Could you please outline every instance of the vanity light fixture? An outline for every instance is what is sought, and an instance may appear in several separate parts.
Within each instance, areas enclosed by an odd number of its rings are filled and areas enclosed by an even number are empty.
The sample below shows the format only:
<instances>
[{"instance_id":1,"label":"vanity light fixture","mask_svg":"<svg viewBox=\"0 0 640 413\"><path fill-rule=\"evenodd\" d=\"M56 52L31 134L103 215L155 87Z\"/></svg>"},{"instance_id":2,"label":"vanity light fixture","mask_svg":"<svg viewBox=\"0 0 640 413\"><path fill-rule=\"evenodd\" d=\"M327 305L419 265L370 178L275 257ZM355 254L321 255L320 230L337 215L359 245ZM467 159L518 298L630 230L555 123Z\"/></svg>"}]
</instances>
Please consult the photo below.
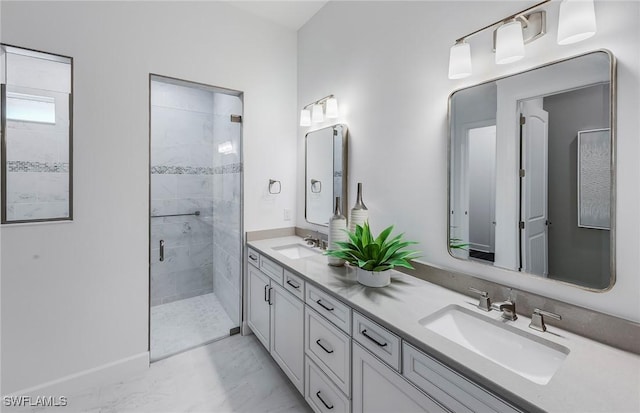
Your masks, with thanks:
<instances>
[{"instance_id":1,"label":"vanity light fixture","mask_svg":"<svg viewBox=\"0 0 640 413\"><path fill-rule=\"evenodd\" d=\"M306 105L305 105L301 111L300 118L300 126L311 126L312 123L320 123L324 121L326 115L327 119L339 118L339 115L337 99L333 95L329 95Z\"/></svg>"},{"instance_id":2,"label":"vanity light fixture","mask_svg":"<svg viewBox=\"0 0 640 413\"><path fill-rule=\"evenodd\" d=\"M324 121L324 118L323 109L322 105L315 103L312 107L312 123L320 123Z\"/></svg>"},{"instance_id":3,"label":"vanity light fixture","mask_svg":"<svg viewBox=\"0 0 640 413\"><path fill-rule=\"evenodd\" d=\"M326 104L325 114L328 119L333 119L338 118L338 108L337 101L335 97L330 97L332 98L327 99Z\"/></svg>"},{"instance_id":4,"label":"vanity light fixture","mask_svg":"<svg viewBox=\"0 0 640 413\"><path fill-rule=\"evenodd\" d=\"M449 79L459 79L469 76L472 72L471 68L470 45L466 42L469 38L486 30L494 28L493 39L496 64L508 64L522 59L525 55L525 45L543 36L546 32L546 10L535 10L552 0L545 0L537 4L493 23L457 39L450 50L449 67ZM561 0L557 42L561 45L574 43L591 37L596 31L595 12L593 0Z\"/></svg>"},{"instance_id":5,"label":"vanity light fixture","mask_svg":"<svg viewBox=\"0 0 640 413\"><path fill-rule=\"evenodd\" d=\"M472 69L470 49L470 45L467 43L463 40L457 41L455 45L451 47L450 51L449 66L449 79L460 79L468 76L472 73Z\"/></svg>"},{"instance_id":6,"label":"vanity light fixture","mask_svg":"<svg viewBox=\"0 0 640 413\"><path fill-rule=\"evenodd\" d=\"M525 56L523 32L522 24L519 20L513 19L513 20L500 26L496 31L495 62L497 64L508 64L520 60Z\"/></svg>"},{"instance_id":7,"label":"vanity light fixture","mask_svg":"<svg viewBox=\"0 0 640 413\"><path fill-rule=\"evenodd\" d=\"M594 4L593 0L564 0L560 5L557 42L560 45L565 45L575 43L586 39L594 35L597 30Z\"/></svg>"},{"instance_id":8,"label":"vanity light fixture","mask_svg":"<svg viewBox=\"0 0 640 413\"><path fill-rule=\"evenodd\" d=\"M311 113L309 109L303 109L301 110L300 121L300 126L310 126L311 124Z\"/></svg>"}]
</instances>

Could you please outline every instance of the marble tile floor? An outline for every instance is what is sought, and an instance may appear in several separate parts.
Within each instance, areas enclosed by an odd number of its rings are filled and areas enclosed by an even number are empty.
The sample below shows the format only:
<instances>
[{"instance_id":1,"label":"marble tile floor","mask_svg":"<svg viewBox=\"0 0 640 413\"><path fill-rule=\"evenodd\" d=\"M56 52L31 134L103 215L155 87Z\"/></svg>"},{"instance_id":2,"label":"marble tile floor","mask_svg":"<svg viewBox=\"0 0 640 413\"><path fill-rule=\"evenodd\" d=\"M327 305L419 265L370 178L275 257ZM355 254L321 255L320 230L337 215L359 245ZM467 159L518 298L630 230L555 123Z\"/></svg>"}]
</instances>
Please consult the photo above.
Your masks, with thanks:
<instances>
[{"instance_id":1,"label":"marble tile floor","mask_svg":"<svg viewBox=\"0 0 640 413\"><path fill-rule=\"evenodd\" d=\"M69 394L67 407L56 407L29 409L11 409L11 412L50 413L86 412L91 413L174 413L182 412L207 413L239 412L244 413L312 413L303 397L291 383L266 350L253 335L245 336L235 335L156 362L143 373L114 384L86 389L75 394Z\"/></svg>"},{"instance_id":2,"label":"marble tile floor","mask_svg":"<svg viewBox=\"0 0 640 413\"><path fill-rule=\"evenodd\" d=\"M151 307L151 360L155 361L178 353L219 339L228 336L230 329L236 327L225 311L220 302L214 293L210 293Z\"/></svg>"}]
</instances>

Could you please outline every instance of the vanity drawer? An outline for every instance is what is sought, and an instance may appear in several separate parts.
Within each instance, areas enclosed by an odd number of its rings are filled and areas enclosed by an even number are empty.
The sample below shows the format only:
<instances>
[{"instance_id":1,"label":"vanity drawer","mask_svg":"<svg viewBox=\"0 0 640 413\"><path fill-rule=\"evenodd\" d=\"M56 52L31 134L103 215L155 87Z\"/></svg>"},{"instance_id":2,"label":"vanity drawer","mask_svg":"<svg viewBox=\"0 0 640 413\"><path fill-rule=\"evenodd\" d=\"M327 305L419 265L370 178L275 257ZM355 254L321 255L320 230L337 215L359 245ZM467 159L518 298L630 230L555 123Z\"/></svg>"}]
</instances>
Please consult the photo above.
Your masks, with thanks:
<instances>
[{"instance_id":1,"label":"vanity drawer","mask_svg":"<svg viewBox=\"0 0 640 413\"><path fill-rule=\"evenodd\" d=\"M349 335L351 332L351 309L349 307L330 295L324 292L315 286L308 284L306 287L306 291L305 302Z\"/></svg>"},{"instance_id":2,"label":"vanity drawer","mask_svg":"<svg viewBox=\"0 0 640 413\"><path fill-rule=\"evenodd\" d=\"M385 328L354 311L353 314L353 339L390 366L399 372L401 367L401 338Z\"/></svg>"},{"instance_id":3,"label":"vanity drawer","mask_svg":"<svg viewBox=\"0 0 640 413\"><path fill-rule=\"evenodd\" d=\"M512 406L483 389L424 353L404 341L402 350L403 356L403 375L418 387L430 395L448 409L457 413L489 412L510 413L521 412Z\"/></svg>"},{"instance_id":4,"label":"vanity drawer","mask_svg":"<svg viewBox=\"0 0 640 413\"><path fill-rule=\"evenodd\" d=\"M307 306L305 309L305 354L320 366L325 373L346 395L350 395L350 379L351 345L350 337L331 324L313 310Z\"/></svg>"},{"instance_id":5,"label":"vanity drawer","mask_svg":"<svg viewBox=\"0 0 640 413\"><path fill-rule=\"evenodd\" d=\"M284 281L283 286L290 292L298 298L304 302L304 291L305 283L303 279L292 273L290 271L284 270Z\"/></svg>"},{"instance_id":6,"label":"vanity drawer","mask_svg":"<svg viewBox=\"0 0 640 413\"><path fill-rule=\"evenodd\" d=\"M259 255L259 267L261 271L280 284L282 284L283 276L283 267L277 264L273 261L267 258L262 255Z\"/></svg>"},{"instance_id":7,"label":"vanity drawer","mask_svg":"<svg viewBox=\"0 0 640 413\"><path fill-rule=\"evenodd\" d=\"M252 264L257 268L259 268L259 259L260 255L254 250L250 248L248 248L247 258L247 262Z\"/></svg>"},{"instance_id":8,"label":"vanity drawer","mask_svg":"<svg viewBox=\"0 0 640 413\"><path fill-rule=\"evenodd\" d=\"M305 398L307 402L313 409L317 413L333 412L338 413L349 413L351 409L349 400L309 357L305 357L306 384L305 387Z\"/></svg>"}]
</instances>

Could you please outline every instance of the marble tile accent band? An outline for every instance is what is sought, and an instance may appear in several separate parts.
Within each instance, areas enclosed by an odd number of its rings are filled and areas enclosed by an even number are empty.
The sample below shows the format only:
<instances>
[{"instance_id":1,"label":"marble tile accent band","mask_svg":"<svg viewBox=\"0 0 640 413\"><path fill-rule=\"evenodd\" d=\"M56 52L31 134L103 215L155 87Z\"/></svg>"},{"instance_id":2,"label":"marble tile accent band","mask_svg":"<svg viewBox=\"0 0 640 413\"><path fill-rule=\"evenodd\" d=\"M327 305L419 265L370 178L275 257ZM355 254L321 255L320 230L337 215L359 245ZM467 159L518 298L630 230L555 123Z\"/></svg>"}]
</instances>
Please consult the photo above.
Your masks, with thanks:
<instances>
[{"instance_id":1,"label":"marble tile accent band","mask_svg":"<svg viewBox=\"0 0 640 413\"><path fill-rule=\"evenodd\" d=\"M37 172L60 173L69 173L69 162L46 162L24 161L7 161L7 172Z\"/></svg>"},{"instance_id":2,"label":"marble tile accent band","mask_svg":"<svg viewBox=\"0 0 640 413\"><path fill-rule=\"evenodd\" d=\"M243 168L242 162L232 164L214 167L203 167L181 166L155 165L151 167L151 174L177 174L200 175L212 175L236 173L242 172Z\"/></svg>"}]
</instances>

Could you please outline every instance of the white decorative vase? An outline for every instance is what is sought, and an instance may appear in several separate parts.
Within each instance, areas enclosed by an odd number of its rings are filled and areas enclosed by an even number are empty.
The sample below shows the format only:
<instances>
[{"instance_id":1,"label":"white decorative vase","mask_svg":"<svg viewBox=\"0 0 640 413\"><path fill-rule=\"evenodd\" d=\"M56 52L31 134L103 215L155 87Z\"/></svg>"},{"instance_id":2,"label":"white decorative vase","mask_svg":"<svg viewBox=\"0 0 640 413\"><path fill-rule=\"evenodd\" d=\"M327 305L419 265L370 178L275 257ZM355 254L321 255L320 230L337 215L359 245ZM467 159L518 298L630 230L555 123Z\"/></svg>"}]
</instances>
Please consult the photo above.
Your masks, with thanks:
<instances>
[{"instance_id":1,"label":"white decorative vase","mask_svg":"<svg viewBox=\"0 0 640 413\"><path fill-rule=\"evenodd\" d=\"M364 270L358 267L356 269L357 281L362 284L369 287L384 287L390 284L391 269L389 270L378 272Z\"/></svg>"},{"instance_id":2,"label":"white decorative vase","mask_svg":"<svg viewBox=\"0 0 640 413\"><path fill-rule=\"evenodd\" d=\"M363 202L362 197L362 183L357 183L357 198L355 206L351 210L349 221L349 231L354 233L357 225L363 226L368 219L368 210Z\"/></svg>"},{"instance_id":3,"label":"white decorative vase","mask_svg":"<svg viewBox=\"0 0 640 413\"><path fill-rule=\"evenodd\" d=\"M340 208L340 197L336 197L335 204L335 210L334 214L329 221L329 232L328 239L329 249L334 250L340 249L341 248L334 242L339 241L343 242L348 240L348 237L345 231L347 228L347 220L342 214ZM328 256L328 264L334 266L340 266L344 265L345 261L339 258Z\"/></svg>"}]
</instances>

